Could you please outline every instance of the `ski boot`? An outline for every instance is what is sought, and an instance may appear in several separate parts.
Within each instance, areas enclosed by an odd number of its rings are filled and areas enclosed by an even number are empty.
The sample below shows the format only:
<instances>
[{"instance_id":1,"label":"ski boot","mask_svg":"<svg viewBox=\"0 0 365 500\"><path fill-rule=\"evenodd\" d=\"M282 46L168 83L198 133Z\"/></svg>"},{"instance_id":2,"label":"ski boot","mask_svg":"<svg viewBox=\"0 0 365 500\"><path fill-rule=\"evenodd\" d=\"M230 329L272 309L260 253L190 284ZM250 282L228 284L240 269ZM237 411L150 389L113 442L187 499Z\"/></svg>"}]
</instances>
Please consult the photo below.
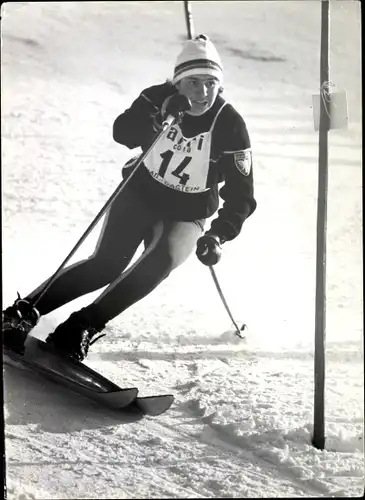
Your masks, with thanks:
<instances>
[{"instance_id":1,"label":"ski boot","mask_svg":"<svg viewBox=\"0 0 365 500\"><path fill-rule=\"evenodd\" d=\"M4 310L2 314L2 323L3 345L7 348L11 349L21 354L24 354L24 345L29 332L35 327L39 320L40 314L28 299L21 299L18 292L18 298L13 305Z\"/></svg>"},{"instance_id":2,"label":"ski boot","mask_svg":"<svg viewBox=\"0 0 365 500\"><path fill-rule=\"evenodd\" d=\"M107 334L103 334L93 340L92 339L96 334L101 332L105 325L100 325L97 327L91 323L85 312L86 308L84 308L79 311L72 313L68 319L57 327L54 332L48 335L46 342L48 344L62 355L69 357L81 362L85 359L88 354L89 348L94 342Z\"/></svg>"}]
</instances>

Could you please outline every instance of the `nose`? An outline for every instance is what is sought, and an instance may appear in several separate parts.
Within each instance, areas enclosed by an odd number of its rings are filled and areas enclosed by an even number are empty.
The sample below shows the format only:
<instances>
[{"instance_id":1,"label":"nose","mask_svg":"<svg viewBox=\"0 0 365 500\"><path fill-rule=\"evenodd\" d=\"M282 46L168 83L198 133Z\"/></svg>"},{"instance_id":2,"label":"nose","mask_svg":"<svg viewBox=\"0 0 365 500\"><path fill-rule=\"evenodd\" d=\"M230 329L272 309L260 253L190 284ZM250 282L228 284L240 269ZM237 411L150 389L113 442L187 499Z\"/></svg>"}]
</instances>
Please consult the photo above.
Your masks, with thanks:
<instances>
[{"instance_id":1,"label":"nose","mask_svg":"<svg viewBox=\"0 0 365 500\"><path fill-rule=\"evenodd\" d=\"M201 98L205 98L207 95L207 88L205 84L203 83L199 83L198 87L196 89L196 95Z\"/></svg>"}]
</instances>

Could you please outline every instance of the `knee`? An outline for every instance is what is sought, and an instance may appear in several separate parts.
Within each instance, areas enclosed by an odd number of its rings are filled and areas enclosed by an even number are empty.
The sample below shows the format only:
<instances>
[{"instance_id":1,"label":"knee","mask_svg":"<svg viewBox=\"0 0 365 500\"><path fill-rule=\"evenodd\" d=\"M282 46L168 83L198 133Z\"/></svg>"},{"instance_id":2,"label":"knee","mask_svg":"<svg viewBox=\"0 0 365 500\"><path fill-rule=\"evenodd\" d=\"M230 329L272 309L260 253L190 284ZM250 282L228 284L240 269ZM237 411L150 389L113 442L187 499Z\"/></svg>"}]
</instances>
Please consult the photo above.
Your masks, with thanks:
<instances>
[{"instance_id":1,"label":"knee","mask_svg":"<svg viewBox=\"0 0 365 500\"><path fill-rule=\"evenodd\" d=\"M182 264L186 260L187 256L182 256L176 252L172 252L166 249L157 255L156 255L153 263L153 267L164 279L168 277L171 272Z\"/></svg>"}]
</instances>

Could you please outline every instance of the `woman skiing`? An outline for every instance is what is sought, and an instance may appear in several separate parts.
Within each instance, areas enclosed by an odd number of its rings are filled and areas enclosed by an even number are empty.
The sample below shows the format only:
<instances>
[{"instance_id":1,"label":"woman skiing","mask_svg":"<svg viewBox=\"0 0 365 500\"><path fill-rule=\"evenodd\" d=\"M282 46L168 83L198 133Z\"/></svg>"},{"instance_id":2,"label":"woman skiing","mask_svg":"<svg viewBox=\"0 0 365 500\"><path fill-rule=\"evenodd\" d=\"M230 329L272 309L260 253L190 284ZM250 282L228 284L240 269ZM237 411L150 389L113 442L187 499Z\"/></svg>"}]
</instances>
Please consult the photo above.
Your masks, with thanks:
<instances>
[{"instance_id":1,"label":"woman skiing","mask_svg":"<svg viewBox=\"0 0 365 500\"><path fill-rule=\"evenodd\" d=\"M108 322L150 293L194 252L203 264L211 266L219 262L222 244L237 237L245 221L257 207L254 199L251 144L244 120L231 104L227 103L222 96L223 73L221 60L212 42L203 34L185 43L177 59L172 80L145 89L126 111L116 118L113 128L113 140L131 149L141 147L143 151L148 149L178 96L185 96L192 106L176 123L165 131L108 210L94 253L88 258L63 269L43 295L42 291L48 280L23 299L19 297L14 304L3 311L3 340L6 347L22 352L27 335L41 317L79 297L108 285L104 291L89 305L73 313L47 337L46 342L61 353L81 361L87 356L92 339L103 330ZM208 230L204 233L205 221L219 209L219 195L225 202ZM123 167L123 177L126 182L138 158L133 158ZM145 250L138 260L126 270L141 242L144 242Z\"/></svg>"}]
</instances>

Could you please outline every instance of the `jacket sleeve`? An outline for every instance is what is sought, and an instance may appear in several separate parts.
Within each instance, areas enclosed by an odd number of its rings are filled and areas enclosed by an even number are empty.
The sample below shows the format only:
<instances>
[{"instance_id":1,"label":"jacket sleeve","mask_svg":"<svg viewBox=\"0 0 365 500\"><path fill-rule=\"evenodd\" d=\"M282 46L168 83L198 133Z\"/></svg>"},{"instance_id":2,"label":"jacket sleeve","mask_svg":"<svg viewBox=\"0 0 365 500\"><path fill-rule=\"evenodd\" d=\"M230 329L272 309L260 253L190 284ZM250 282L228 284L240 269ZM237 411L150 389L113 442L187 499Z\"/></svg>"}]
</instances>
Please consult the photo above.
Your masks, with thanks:
<instances>
[{"instance_id":1,"label":"jacket sleeve","mask_svg":"<svg viewBox=\"0 0 365 500\"><path fill-rule=\"evenodd\" d=\"M256 208L257 203L254 197L254 187L252 157L251 143L245 122L239 114L235 113L234 120L231 120L231 126L222 130L223 138L223 145L218 167L223 178L224 184L218 193L224 201L222 208L218 212L218 217L212 221L210 230L209 231L219 236L223 242L232 240L240 234L244 221L253 213Z\"/></svg>"},{"instance_id":2,"label":"jacket sleeve","mask_svg":"<svg viewBox=\"0 0 365 500\"><path fill-rule=\"evenodd\" d=\"M114 122L113 127L113 139L117 142L131 149L138 147L143 147L150 143L157 130L156 125L157 121L160 116L160 109L161 105L158 98L154 100L150 93L157 94L151 89L145 89L128 109L118 116Z\"/></svg>"}]
</instances>

